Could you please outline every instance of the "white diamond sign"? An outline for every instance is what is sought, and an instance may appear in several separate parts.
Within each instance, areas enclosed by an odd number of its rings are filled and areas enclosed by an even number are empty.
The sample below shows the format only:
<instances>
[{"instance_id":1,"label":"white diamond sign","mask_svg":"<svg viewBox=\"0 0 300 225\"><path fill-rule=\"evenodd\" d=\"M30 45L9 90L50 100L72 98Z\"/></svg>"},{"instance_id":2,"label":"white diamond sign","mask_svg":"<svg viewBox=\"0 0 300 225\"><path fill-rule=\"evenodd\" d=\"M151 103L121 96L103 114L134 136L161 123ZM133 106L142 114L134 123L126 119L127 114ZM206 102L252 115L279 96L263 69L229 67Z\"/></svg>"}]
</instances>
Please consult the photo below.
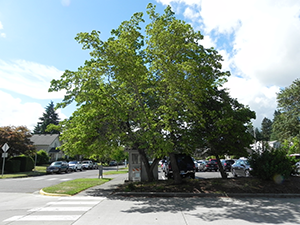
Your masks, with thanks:
<instances>
[{"instance_id":1,"label":"white diamond sign","mask_svg":"<svg viewBox=\"0 0 300 225\"><path fill-rule=\"evenodd\" d=\"M9 148L9 147L7 143L5 143L2 147L2 149L5 153Z\"/></svg>"}]
</instances>

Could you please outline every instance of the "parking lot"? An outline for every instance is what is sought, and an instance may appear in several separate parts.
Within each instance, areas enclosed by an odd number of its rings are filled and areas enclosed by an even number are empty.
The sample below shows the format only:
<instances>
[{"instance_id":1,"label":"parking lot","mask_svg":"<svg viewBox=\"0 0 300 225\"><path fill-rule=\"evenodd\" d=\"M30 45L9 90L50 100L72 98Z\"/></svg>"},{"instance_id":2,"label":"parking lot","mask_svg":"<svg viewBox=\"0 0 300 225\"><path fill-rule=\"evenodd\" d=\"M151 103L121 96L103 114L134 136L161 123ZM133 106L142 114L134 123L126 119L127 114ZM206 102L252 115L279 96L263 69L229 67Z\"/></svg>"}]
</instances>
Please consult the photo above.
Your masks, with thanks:
<instances>
[{"instance_id":1,"label":"parking lot","mask_svg":"<svg viewBox=\"0 0 300 225\"><path fill-rule=\"evenodd\" d=\"M196 172L195 174L195 178L198 179L202 179L217 178L221 178L221 175L219 171L215 172L216 171L210 172L204 172L200 171L202 172ZM158 172L159 172L159 179L167 180L165 179L167 179L162 171L161 167ZM227 172L229 178L233 177L231 173L232 172Z\"/></svg>"}]
</instances>

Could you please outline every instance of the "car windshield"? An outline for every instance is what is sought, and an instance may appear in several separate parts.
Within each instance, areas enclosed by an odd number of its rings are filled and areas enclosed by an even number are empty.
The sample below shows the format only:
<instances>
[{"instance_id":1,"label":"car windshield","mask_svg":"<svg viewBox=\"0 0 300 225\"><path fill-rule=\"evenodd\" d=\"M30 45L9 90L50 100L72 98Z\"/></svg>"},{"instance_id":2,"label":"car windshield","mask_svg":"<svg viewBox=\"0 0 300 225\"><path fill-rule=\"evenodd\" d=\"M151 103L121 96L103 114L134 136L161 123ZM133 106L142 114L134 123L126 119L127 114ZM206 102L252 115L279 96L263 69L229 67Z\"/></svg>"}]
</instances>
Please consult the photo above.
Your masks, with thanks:
<instances>
[{"instance_id":1,"label":"car windshield","mask_svg":"<svg viewBox=\"0 0 300 225\"><path fill-rule=\"evenodd\" d=\"M54 162L50 165L54 166L57 165L61 165L63 163L61 162Z\"/></svg>"},{"instance_id":2,"label":"car windshield","mask_svg":"<svg viewBox=\"0 0 300 225\"><path fill-rule=\"evenodd\" d=\"M78 162L76 161L70 161L69 164L76 164Z\"/></svg>"}]
</instances>

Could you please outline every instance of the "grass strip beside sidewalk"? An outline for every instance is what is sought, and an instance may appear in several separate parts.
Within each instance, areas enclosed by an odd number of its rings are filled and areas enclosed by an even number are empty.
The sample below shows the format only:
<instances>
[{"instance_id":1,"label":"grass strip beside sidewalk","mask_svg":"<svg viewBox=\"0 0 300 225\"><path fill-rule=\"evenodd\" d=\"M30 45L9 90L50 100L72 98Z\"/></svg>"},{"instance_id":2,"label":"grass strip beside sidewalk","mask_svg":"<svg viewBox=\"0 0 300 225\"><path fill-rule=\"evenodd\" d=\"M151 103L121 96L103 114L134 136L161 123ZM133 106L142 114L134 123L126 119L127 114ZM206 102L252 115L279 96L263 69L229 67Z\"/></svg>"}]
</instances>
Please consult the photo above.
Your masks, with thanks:
<instances>
[{"instance_id":1,"label":"grass strip beside sidewalk","mask_svg":"<svg viewBox=\"0 0 300 225\"><path fill-rule=\"evenodd\" d=\"M105 178L101 179L95 178L79 178L81 179L77 179L64 182L61 183L56 185L44 188L42 190L47 193L58 194L74 195L82 191L95 186L100 185L107 182L111 180L111 178Z\"/></svg>"}]
</instances>

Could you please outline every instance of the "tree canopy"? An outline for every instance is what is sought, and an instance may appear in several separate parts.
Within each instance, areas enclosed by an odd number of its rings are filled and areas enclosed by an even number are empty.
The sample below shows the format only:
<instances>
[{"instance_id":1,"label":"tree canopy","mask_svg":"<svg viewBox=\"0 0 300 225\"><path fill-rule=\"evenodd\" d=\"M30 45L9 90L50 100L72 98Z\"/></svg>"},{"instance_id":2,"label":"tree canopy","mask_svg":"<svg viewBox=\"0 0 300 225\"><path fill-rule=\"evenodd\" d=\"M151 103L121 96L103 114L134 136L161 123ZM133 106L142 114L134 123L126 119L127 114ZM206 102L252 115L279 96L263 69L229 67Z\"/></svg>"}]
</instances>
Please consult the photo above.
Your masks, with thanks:
<instances>
[{"instance_id":1,"label":"tree canopy","mask_svg":"<svg viewBox=\"0 0 300 225\"><path fill-rule=\"evenodd\" d=\"M202 111L207 105L207 99L209 95L215 96L216 90L225 82L230 73L222 71L222 56L212 48L208 49L199 44L203 37L199 31L194 31L190 25L176 18L170 7L167 7L162 15L155 12L155 5L149 4L146 10L150 21L145 27L140 26L144 22L143 13L135 13L129 21L125 21L116 29L112 30L111 37L104 41L100 39L100 32L95 30L90 33L79 33L75 39L82 45L84 50L89 50L91 58L75 71L66 70L60 80L52 80L49 91L66 90L66 94L62 102L57 106L65 107L76 100L78 108L69 119L60 123L62 130L63 150L68 154L82 154L88 156L96 153L100 155L104 154L119 146L131 147L139 151L147 171L148 177L151 181L151 169L150 160L154 159L154 165L160 157L176 152L193 153L197 144L190 128L197 121L199 127L203 126L207 115ZM235 99L230 107L237 107L240 112L236 117L240 118L243 114ZM234 125L235 116L231 116L232 130ZM243 115L248 119L247 112Z\"/></svg>"},{"instance_id":2,"label":"tree canopy","mask_svg":"<svg viewBox=\"0 0 300 225\"><path fill-rule=\"evenodd\" d=\"M212 93L208 94L206 101L202 103L198 110L201 110L205 119L204 121L194 120L194 129L192 129L193 134L196 135L196 140L198 140L199 148L209 149L209 153L215 156L218 162L221 174L223 178L227 177L224 171L223 171L219 157L221 155L226 155L247 156L248 154L245 148L250 148L250 144L253 143L253 137L251 133L247 132L248 127L251 123L251 119L255 119L255 113L248 108L238 102L237 100L230 97L228 92L224 89L216 90Z\"/></svg>"},{"instance_id":3,"label":"tree canopy","mask_svg":"<svg viewBox=\"0 0 300 225\"><path fill-rule=\"evenodd\" d=\"M290 140L296 137L300 140L300 80L296 79L290 86L280 91L277 96L278 106L278 111L279 111L274 119L273 130L276 134L280 141Z\"/></svg>"},{"instance_id":4,"label":"tree canopy","mask_svg":"<svg viewBox=\"0 0 300 225\"><path fill-rule=\"evenodd\" d=\"M41 117L38 119L42 122L38 122L34 129L33 133L36 134L59 134L59 131L54 129L50 130L47 130L48 125L58 125L60 120L55 110L53 101L51 101L49 105L46 107L45 112L44 112L42 117Z\"/></svg>"},{"instance_id":5,"label":"tree canopy","mask_svg":"<svg viewBox=\"0 0 300 225\"><path fill-rule=\"evenodd\" d=\"M31 134L28 128L24 126L17 126L19 127L11 126L7 126L3 127L0 127L0 145L1 149L2 147L6 142L8 144L9 148L7 152L9 156L19 155L24 154L29 155L35 152L35 148L30 140Z\"/></svg>"}]
</instances>

